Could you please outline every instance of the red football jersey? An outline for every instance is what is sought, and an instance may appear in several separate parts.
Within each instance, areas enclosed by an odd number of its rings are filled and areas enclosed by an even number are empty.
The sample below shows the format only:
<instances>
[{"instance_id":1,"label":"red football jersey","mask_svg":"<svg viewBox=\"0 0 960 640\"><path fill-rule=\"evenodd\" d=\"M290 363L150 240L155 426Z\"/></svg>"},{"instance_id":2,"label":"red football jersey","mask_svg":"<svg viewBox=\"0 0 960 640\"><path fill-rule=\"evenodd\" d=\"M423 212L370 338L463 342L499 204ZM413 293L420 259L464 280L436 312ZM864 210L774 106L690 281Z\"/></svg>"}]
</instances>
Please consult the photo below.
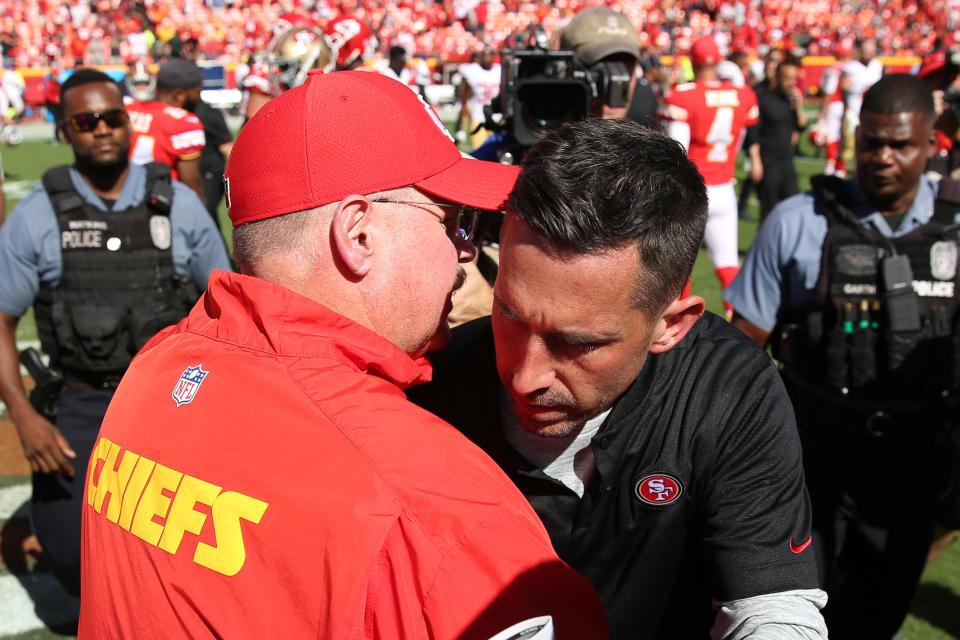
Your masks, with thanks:
<instances>
[{"instance_id":1,"label":"red football jersey","mask_svg":"<svg viewBox=\"0 0 960 640\"><path fill-rule=\"evenodd\" d=\"M241 83L241 88L246 91L272 96L269 65L266 61L260 60L250 65L248 73L243 79ZM244 108L241 107L240 112L244 113Z\"/></svg>"},{"instance_id":2,"label":"red football jersey","mask_svg":"<svg viewBox=\"0 0 960 640\"><path fill-rule=\"evenodd\" d=\"M132 130L130 158L134 163L145 164L154 161L169 165L173 170L173 177L177 179L176 166L178 160L189 160L199 156L205 145L205 140L202 122L193 114L180 108L155 101L132 101L126 105Z\"/></svg>"},{"instance_id":3,"label":"red football jersey","mask_svg":"<svg viewBox=\"0 0 960 640\"><path fill-rule=\"evenodd\" d=\"M663 100L658 115L663 120L686 123L690 130L688 157L696 164L707 185L725 184L733 180L736 157L745 128L758 122L759 112L755 93L749 87L739 87L727 82L696 82L677 85Z\"/></svg>"}]
</instances>

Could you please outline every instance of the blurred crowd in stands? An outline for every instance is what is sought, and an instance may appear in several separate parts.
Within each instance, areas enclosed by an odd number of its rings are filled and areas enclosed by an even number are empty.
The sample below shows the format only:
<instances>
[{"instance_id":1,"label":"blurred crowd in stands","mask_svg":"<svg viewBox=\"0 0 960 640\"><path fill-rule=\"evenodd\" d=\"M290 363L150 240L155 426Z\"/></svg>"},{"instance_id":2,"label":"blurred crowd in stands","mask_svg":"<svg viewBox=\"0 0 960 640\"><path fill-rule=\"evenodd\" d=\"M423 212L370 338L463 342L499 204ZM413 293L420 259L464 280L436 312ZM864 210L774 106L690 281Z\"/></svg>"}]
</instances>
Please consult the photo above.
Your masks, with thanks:
<instances>
[{"instance_id":1,"label":"blurred crowd in stands","mask_svg":"<svg viewBox=\"0 0 960 640\"><path fill-rule=\"evenodd\" d=\"M320 24L346 12L371 24L380 44L379 55L385 57L391 45L401 44L411 55L458 63L488 45L498 49L508 37L533 23L542 25L549 34L584 7L605 3L627 15L639 31L642 46L651 54L685 53L699 34L715 33L722 47L762 56L768 48L777 48L808 55L833 55L851 48L856 38L876 38L880 55L925 55L936 49L938 38L960 27L960 4L947 0L643 0L604 3L596 0L555 0L547 2L521 2L517 0L344 0L335 3L322 0L0 0L0 39L4 65L19 68L116 64L160 59L171 53L227 64L238 63L267 45L272 26L281 14L293 11L308 15Z\"/></svg>"}]
</instances>

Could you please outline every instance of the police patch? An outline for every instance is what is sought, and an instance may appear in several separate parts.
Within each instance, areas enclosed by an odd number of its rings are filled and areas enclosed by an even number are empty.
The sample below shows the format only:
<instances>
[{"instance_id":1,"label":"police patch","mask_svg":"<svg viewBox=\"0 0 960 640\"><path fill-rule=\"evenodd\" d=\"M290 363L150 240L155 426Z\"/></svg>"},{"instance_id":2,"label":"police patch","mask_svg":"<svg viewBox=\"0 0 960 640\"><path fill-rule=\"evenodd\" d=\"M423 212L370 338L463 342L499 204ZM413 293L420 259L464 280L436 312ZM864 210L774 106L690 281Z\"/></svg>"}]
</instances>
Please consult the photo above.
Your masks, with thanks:
<instances>
[{"instance_id":1,"label":"police patch","mask_svg":"<svg viewBox=\"0 0 960 640\"><path fill-rule=\"evenodd\" d=\"M202 370L202 364L186 368L177 382L173 391L172 396L178 407L182 405L193 401L201 385L209 372Z\"/></svg>"},{"instance_id":2,"label":"police patch","mask_svg":"<svg viewBox=\"0 0 960 640\"><path fill-rule=\"evenodd\" d=\"M855 276L868 276L876 273L878 261L877 249L870 245L847 245L841 247L836 256L836 268L838 273Z\"/></svg>"},{"instance_id":3,"label":"police patch","mask_svg":"<svg viewBox=\"0 0 960 640\"><path fill-rule=\"evenodd\" d=\"M664 506L674 502L683 494L683 488L680 482L672 476L667 474L650 474L639 480L635 488L635 493L638 498L645 503L657 506Z\"/></svg>"},{"instance_id":4,"label":"police patch","mask_svg":"<svg viewBox=\"0 0 960 640\"><path fill-rule=\"evenodd\" d=\"M941 280L951 280L956 276L958 251L957 246L954 242L946 241L938 241L932 245L930 253L930 259L931 273L934 278Z\"/></svg>"},{"instance_id":5,"label":"police patch","mask_svg":"<svg viewBox=\"0 0 960 640\"><path fill-rule=\"evenodd\" d=\"M152 215L149 221L151 239L155 247L160 250L164 251L170 248L172 240L171 222L168 216L160 215Z\"/></svg>"}]
</instances>

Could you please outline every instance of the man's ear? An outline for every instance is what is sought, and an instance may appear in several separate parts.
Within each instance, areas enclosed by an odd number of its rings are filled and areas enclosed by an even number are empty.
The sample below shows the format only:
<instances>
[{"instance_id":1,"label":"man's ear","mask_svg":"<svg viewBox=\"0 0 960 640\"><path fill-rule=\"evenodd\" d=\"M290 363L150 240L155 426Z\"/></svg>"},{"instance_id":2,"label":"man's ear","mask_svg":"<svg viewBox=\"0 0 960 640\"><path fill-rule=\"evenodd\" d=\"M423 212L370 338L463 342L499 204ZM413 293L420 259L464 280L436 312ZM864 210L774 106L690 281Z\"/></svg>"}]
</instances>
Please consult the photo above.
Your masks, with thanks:
<instances>
[{"instance_id":1,"label":"man's ear","mask_svg":"<svg viewBox=\"0 0 960 640\"><path fill-rule=\"evenodd\" d=\"M186 90L178 88L170 90L169 94L173 100L176 106L182 108L186 98Z\"/></svg>"},{"instance_id":2,"label":"man's ear","mask_svg":"<svg viewBox=\"0 0 960 640\"><path fill-rule=\"evenodd\" d=\"M682 298L677 298L668 306L655 327L655 331L660 332L655 337L649 349L650 353L664 353L680 342L699 319L705 313L705 302L702 297L692 295Z\"/></svg>"},{"instance_id":3,"label":"man's ear","mask_svg":"<svg viewBox=\"0 0 960 640\"><path fill-rule=\"evenodd\" d=\"M334 215L331 227L331 242L338 261L351 273L357 277L365 276L372 265L373 251L370 241L370 225L373 203L363 195L349 195L340 202Z\"/></svg>"}]
</instances>

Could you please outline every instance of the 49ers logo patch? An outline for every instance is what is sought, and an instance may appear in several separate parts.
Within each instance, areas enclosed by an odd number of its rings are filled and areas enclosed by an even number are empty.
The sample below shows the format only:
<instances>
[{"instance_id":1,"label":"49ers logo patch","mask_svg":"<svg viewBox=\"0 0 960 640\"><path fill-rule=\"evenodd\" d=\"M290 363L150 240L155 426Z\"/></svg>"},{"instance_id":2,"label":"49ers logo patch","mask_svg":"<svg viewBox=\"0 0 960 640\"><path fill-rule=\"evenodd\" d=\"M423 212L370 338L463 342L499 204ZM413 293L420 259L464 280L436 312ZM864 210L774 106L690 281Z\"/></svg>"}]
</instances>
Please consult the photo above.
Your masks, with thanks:
<instances>
[{"instance_id":1,"label":"49ers logo patch","mask_svg":"<svg viewBox=\"0 0 960 640\"><path fill-rule=\"evenodd\" d=\"M636 496L645 503L657 506L663 506L675 502L683 492L683 488L680 482L672 476L665 474L650 474L639 480L635 488Z\"/></svg>"}]
</instances>

